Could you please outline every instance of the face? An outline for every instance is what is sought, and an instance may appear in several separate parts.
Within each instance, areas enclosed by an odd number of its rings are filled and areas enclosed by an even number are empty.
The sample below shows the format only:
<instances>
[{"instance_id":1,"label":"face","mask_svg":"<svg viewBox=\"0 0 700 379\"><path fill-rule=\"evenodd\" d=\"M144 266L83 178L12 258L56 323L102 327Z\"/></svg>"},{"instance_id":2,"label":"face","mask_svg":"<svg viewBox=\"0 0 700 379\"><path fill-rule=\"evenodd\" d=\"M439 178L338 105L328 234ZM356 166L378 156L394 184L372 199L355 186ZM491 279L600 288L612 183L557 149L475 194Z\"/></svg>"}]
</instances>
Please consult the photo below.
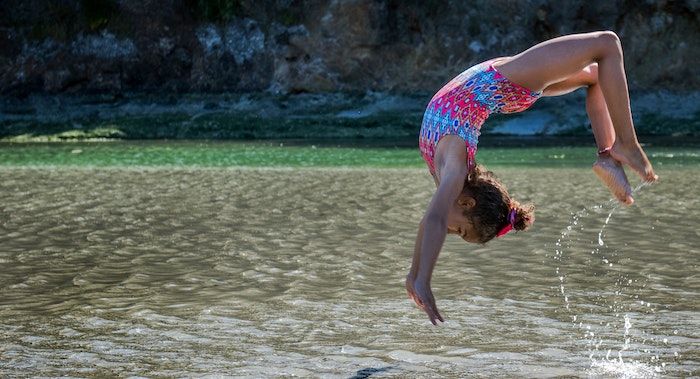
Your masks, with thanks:
<instances>
[{"instance_id":1,"label":"face","mask_svg":"<svg viewBox=\"0 0 700 379\"><path fill-rule=\"evenodd\" d=\"M475 203L474 199L470 197L464 198L462 197L456 201L454 205L451 208L449 213L447 222L448 226L448 234L456 234L466 241L474 243L479 243L478 233L476 232L473 224L468 218L464 216L464 210L473 207Z\"/></svg>"}]
</instances>

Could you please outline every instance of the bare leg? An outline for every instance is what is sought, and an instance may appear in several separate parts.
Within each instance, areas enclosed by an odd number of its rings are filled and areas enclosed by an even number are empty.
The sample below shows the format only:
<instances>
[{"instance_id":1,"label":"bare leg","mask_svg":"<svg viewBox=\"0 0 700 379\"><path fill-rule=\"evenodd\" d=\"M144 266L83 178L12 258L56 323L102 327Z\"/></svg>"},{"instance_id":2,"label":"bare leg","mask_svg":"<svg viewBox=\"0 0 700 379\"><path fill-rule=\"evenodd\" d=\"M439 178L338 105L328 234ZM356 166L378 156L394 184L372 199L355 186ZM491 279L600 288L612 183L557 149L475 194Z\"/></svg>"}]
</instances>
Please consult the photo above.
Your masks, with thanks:
<instances>
[{"instance_id":1,"label":"bare leg","mask_svg":"<svg viewBox=\"0 0 700 379\"><path fill-rule=\"evenodd\" d=\"M542 90L553 84L563 81L571 77L592 63L598 63L598 84L603 95L615 133L615 140L609 153L613 158L628 165L637 172L644 180L653 181L657 178L649 161L638 142L632 121L626 77L624 70L623 55L619 39L613 32L595 32L564 36L543 42L511 58L502 60L496 64L500 72L511 80L533 90Z\"/></svg>"},{"instance_id":2,"label":"bare leg","mask_svg":"<svg viewBox=\"0 0 700 379\"><path fill-rule=\"evenodd\" d=\"M592 129L596 142L599 151L612 147L616 139L616 135L612 121L608 111L608 107L597 79L597 65L591 70L595 80L587 87L586 106L586 110L591 122Z\"/></svg>"},{"instance_id":3,"label":"bare leg","mask_svg":"<svg viewBox=\"0 0 700 379\"><path fill-rule=\"evenodd\" d=\"M585 86L587 91L586 108L599 152L600 151L612 146L615 140L615 134L606 103L598 83L598 75L597 64L593 63L564 81L550 85L544 89L544 96L559 96ZM631 188L621 164L612 158L607 152L599 155L593 166L593 170L600 179L620 202L629 205L635 202L631 196Z\"/></svg>"},{"instance_id":4,"label":"bare leg","mask_svg":"<svg viewBox=\"0 0 700 379\"><path fill-rule=\"evenodd\" d=\"M615 139L613 124L608 113L608 108L599 85L596 83L587 88L586 108L593 130L599 152L613 146ZM623 168L619 162L611 157L609 153L600 153L597 160L593 166L593 170L598 177L609 189L614 196L624 204L631 205L634 201L631 195L632 190Z\"/></svg>"}]
</instances>

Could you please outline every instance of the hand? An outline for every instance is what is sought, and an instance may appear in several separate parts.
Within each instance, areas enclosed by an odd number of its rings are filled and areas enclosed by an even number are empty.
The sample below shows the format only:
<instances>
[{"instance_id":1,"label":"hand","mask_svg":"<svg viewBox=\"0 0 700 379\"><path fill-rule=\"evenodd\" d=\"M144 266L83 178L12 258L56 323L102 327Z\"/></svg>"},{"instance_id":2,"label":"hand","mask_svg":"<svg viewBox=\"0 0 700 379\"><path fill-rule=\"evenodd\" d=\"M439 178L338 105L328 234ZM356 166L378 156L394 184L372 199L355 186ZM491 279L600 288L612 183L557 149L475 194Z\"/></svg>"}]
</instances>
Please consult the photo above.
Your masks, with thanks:
<instances>
[{"instance_id":1,"label":"hand","mask_svg":"<svg viewBox=\"0 0 700 379\"><path fill-rule=\"evenodd\" d=\"M410 299L411 299L424 311L425 311L433 325L437 325L436 319L444 323L443 317L440 314L436 306L435 300L429 285L426 283L414 280L409 273L406 279L406 288Z\"/></svg>"}]
</instances>

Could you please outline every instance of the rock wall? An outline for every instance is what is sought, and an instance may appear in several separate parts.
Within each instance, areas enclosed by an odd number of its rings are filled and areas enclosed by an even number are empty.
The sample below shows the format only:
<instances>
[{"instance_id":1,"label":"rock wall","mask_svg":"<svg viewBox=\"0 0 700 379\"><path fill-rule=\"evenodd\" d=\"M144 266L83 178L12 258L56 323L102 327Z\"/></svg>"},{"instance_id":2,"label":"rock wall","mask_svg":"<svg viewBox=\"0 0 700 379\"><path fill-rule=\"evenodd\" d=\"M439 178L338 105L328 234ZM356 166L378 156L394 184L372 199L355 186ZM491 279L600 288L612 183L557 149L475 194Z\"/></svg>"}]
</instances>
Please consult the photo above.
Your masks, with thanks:
<instances>
[{"instance_id":1,"label":"rock wall","mask_svg":"<svg viewBox=\"0 0 700 379\"><path fill-rule=\"evenodd\" d=\"M52 93L191 92L237 92L270 91L275 93L388 91L397 93L430 92L471 64L494 56L515 54L539 41L567 33L606 29L616 31L622 39L631 89L687 91L699 89L700 0L663 1L567 0L552 2L540 0L478 0L470 1L402 0L162 0L3 0L0 4L0 93L17 96L40 92Z\"/></svg>"}]
</instances>

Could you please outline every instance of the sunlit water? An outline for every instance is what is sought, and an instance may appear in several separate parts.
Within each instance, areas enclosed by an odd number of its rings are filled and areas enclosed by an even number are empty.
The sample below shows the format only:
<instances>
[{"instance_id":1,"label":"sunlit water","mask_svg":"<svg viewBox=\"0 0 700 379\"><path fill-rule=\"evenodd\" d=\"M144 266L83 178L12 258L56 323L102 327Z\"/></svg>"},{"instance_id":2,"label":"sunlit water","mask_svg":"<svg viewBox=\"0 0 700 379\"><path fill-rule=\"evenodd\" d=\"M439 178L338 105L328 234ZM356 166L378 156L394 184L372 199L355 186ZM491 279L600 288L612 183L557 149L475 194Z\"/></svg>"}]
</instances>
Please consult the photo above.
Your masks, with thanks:
<instances>
[{"instance_id":1,"label":"sunlit water","mask_svg":"<svg viewBox=\"0 0 700 379\"><path fill-rule=\"evenodd\" d=\"M700 207L698 196L700 179L694 169L660 170L660 183L637 190L635 206L616 208L589 169L496 169L516 198L537 204L537 222L530 232L512 234L483 246L467 244L449 235L436 269L432 285L446 323L436 327L408 300L402 283L410 263L417 225L435 187L424 169L69 168L5 168L0 170L0 376L215 376L268 377L273 376L374 377L621 377L694 376L700 371L700 279L698 275Z\"/></svg>"}]
</instances>

